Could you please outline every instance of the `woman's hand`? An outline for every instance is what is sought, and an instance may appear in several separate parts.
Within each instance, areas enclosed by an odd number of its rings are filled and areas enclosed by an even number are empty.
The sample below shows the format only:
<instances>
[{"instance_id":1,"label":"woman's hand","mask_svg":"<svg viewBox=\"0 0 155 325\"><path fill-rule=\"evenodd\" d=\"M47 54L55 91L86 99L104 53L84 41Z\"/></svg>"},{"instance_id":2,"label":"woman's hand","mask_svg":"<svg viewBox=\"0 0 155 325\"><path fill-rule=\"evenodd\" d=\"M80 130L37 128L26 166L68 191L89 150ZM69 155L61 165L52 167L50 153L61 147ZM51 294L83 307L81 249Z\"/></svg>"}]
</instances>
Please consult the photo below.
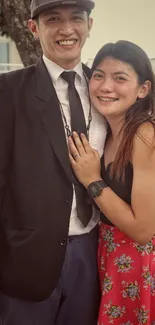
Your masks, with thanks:
<instances>
[{"instance_id":1,"label":"woman's hand","mask_svg":"<svg viewBox=\"0 0 155 325\"><path fill-rule=\"evenodd\" d=\"M87 188L90 183L101 179L100 170L100 158L98 153L96 150L92 149L85 135L81 133L81 140L79 137L77 133L73 131L73 136L74 142L70 136L69 139L69 149L70 153L69 156L71 165L76 176L81 183Z\"/></svg>"}]
</instances>

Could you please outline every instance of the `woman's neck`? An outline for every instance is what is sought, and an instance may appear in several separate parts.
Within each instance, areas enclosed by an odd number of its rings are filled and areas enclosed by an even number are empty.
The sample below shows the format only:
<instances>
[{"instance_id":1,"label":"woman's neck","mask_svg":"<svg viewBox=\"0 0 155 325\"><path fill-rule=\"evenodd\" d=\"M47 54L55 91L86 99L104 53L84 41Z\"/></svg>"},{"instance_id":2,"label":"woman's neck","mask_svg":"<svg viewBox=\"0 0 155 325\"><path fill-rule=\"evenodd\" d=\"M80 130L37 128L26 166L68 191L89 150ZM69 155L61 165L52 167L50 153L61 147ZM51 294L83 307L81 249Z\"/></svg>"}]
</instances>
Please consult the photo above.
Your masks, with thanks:
<instances>
[{"instance_id":1,"label":"woman's neck","mask_svg":"<svg viewBox=\"0 0 155 325\"><path fill-rule=\"evenodd\" d=\"M122 133L121 131L123 127L124 123L124 117L120 116L122 117L110 117L106 118L110 128L111 134L111 136L114 142L120 141Z\"/></svg>"}]
</instances>

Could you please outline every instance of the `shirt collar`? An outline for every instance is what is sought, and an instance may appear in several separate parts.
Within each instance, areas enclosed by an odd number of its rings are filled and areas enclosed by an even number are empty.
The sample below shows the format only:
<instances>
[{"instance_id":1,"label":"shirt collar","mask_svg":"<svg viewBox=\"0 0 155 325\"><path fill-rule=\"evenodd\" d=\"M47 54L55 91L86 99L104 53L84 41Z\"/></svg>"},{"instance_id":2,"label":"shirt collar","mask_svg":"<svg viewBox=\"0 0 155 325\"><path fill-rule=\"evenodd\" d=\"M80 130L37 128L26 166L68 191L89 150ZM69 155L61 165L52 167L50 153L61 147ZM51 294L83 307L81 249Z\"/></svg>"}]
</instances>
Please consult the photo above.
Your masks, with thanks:
<instances>
[{"instance_id":1,"label":"shirt collar","mask_svg":"<svg viewBox=\"0 0 155 325\"><path fill-rule=\"evenodd\" d=\"M66 70L58 65L54 62L50 60L44 55L43 56L43 60L48 71L53 81L53 83L56 83L58 79L63 71L70 71L70 70ZM81 83L84 77L83 73L82 64L80 61L72 70L76 72L79 78L78 78Z\"/></svg>"}]
</instances>

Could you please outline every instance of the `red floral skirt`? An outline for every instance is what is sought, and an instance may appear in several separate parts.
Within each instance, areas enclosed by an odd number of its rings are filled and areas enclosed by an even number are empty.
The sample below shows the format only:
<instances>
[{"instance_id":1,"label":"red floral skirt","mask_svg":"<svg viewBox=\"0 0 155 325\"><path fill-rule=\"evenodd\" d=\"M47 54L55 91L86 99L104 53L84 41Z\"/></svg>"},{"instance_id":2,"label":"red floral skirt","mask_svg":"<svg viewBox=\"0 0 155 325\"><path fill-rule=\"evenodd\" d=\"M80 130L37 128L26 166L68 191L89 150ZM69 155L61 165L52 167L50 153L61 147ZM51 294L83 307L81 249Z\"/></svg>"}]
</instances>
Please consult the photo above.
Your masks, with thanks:
<instances>
[{"instance_id":1,"label":"red floral skirt","mask_svg":"<svg viewBox=\"0 0 155 325\"><path fill-rule=\"evenodd\" d=\"M100 282L102 294L98 321L98 325L106 325L110 324L119 325L155 325L155 237L147 244L143 246L133 242L130 238L115 227L100 223L100 231L98 255L99 270L100 276Z\"/></svg>"}]
</instances>

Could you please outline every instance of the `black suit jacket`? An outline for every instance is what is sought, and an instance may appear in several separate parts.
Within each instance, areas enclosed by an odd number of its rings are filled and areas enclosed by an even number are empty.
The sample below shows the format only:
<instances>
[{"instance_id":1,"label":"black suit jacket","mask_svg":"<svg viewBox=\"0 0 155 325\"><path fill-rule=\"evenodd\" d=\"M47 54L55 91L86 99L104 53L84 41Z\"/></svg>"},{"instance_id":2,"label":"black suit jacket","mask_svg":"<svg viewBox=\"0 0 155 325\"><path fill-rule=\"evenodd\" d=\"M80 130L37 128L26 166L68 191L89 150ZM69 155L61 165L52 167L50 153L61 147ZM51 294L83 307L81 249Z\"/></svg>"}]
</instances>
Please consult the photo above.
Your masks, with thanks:
<instances>
[{"instance_id":1,"label":"black suit jacket","mask_svg":"<svg viewBox=\"0 0 155 325\"><path fill-rule=\"evenodd\" d=\"M72 184L72 175L69 160L64 128L59 105L53 85L42 59L36 65L0 76L0 287L2 291L9 295L23 299L37 301L43 300L50 296L57 284L60 276L65 253L73 195ZM90 73L89 69L83 65L86 75Z\"/></svg>"}]
</instances>

